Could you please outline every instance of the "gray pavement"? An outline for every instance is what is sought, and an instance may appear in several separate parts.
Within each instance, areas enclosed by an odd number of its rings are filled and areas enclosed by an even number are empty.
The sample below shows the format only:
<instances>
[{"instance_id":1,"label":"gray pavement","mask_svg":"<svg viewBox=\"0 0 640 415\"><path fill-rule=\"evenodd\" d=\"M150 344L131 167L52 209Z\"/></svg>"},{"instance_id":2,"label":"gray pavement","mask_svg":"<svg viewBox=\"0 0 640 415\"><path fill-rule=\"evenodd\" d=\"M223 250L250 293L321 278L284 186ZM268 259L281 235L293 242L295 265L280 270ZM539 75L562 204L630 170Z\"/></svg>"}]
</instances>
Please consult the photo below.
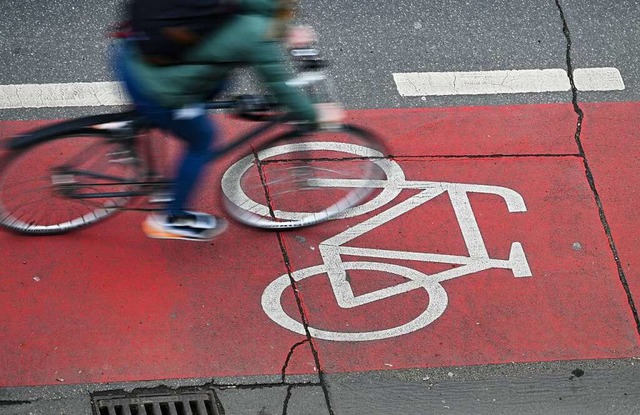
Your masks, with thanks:
<instances>
[{"instance_id":1,"label":"gray pavement","mask_svg":"<svg viewBox=\"0 0 640 415\"><path fill-rule=\"evenodd\" d=\"M392 76L393 72L432 71L460 71L567 68L567 40L563 33L562 11L570 31L572 63L575 68L598 67L617 67L628 87L622 91L579 93L582 101L637 101L640 95L637 85L639 77L640 7L637 1L623 1L604 4L595 0L571 1L519 1L495 0L479 2L451 1L445 4L405 0L392 2L380 0L342 2L320 0L301 2L301 22L314 25L320 34L322 51L333 61L332 72L339 98L347 108L380 108L515 104L558 102L572 102L570 91L553 93L404 98L398 94ZM103 36L110 24L118 20L120 2L115 0L78 2L63 0L46 2L28 1L11 1L3 19L7 24L0 26L0 57L5 64L0 69L0 84L113 81L108 61L110 41ZM58 118L111 109L56 109L0 110L0 119L25 119Z\"/></svg>"},{"instance_id":2,"label":"gray pavement","mask_svg":"<svg viewBox=\"0 0 640 415\"><path fill-rule=\"evenodd\" d=\"M328 405L321 385L302 378L291 378L284 384L263 377L228 379L203 379L62 386L9 388L0 388L0 415L92 414L90 394L107 390L134 391L141 394L160 385L172 388L200 386L214 390L220 407L228 414L278 415L283 414L311 415L338 414L350 415L369 414L525 414L529 415L568 414L636 414L640 409L640 360L629 359L625 360L595 360L422 369L328 375L326 382L331 399Z\"/></svg>"}]
</instances>

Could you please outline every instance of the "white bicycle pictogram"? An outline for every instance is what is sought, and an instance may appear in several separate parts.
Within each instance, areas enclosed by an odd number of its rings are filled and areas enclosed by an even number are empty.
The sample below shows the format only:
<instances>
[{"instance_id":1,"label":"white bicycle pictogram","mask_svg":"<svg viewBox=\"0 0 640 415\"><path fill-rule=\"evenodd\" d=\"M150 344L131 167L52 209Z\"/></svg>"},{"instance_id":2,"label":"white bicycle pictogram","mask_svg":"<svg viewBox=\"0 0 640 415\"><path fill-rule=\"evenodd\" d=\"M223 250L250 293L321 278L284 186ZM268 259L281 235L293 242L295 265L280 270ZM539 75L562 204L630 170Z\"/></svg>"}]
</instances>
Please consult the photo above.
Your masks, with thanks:
<instances>
[{"instance_id":1,"label":"white bicycle pictogram","mask_svg":"<svg viewBox=\"0 0 640 415\"><path fill-rule=\"evenodd\" d=\"M290 275L296 282L316 276L326 275L339 306L344 309L357 307L423 288L429 297L427 308L417 317L407 323L381 330L361 332L338 332L309 327L310 335L316 338L335 341L365 341L385 339L402 335L424 328L440 317L447 308L448 296L442 283L452 279L494 268L510 269L515 277L528 277L533 276L520 242L512 242L508 260L490 258L468 195L474 193L498 195L503 199L509 212L526 212L526 207L522 196L514 190L501 186L425 181L407 181L400 165L394 161L382 157L374 161L386 173L386 180L366 183L382 190L366 204L351 209L343 214L341 218L354 217L370 212L391 202L404 190L412 189L420 192L405 200L320 243L318 248L324 263L295 271ZM467 256L356 247L346 246L350 241L383 225L445 193L448 194L468 252ZM282 295L291 283L289 274L284 274L267 286L262 296L262 306L265 312L274 322L287 329L300 334L306 334L303 324L286 313L282 305ZM351 270L378 271L397 275L408 280L397 285L355 296L347 274ZM429 275L408 267L384 262L362 261L342 261L344 255L368 258L402 260L458 265L457 267ZM363 185L356 180L342 179L316 180L315 186L349 188ZM328 143L341 151L359 155L371 155L369 149L351 146L342 148L340 143ZM249 199L243 192L233 194L237 204ZM302 213L279 211L279 214L294 218ZM291 147L283 148L272 154L282 154L296 150ZM318 144L319 150L327 147L327 142ZM263 204L255 209L267 208Z\"/></svg>"}]
</instances>

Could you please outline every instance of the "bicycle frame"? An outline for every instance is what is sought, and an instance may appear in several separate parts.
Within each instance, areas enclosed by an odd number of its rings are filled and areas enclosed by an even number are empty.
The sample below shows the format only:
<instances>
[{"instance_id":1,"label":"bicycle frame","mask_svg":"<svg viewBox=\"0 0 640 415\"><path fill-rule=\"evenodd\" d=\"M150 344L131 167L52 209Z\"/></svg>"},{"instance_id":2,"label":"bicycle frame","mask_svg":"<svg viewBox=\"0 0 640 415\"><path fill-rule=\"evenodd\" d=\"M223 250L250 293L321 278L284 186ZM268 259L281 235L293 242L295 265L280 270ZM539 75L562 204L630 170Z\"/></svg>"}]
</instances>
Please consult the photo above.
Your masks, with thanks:
<instances>
[{"instance_id":1,"label":"bicycle frame","mask_svg":"<svg viewBox=\"0 0 640 415\"><path fill-rule=\"evenodd\" d=\"M30 186L40 186L32 191L46 190L46 198L53 197L62 205L87 210L87 214L51 224L36 217L26 221L22 217L30 214L27 207L33 203L11 197L0 206L0 224L20 233L37 234L56 234L93 224L121 209L136 210L157 210L138 206L130 208L133 197L150 195L149 203L165 203L171 200L170 192L172 183L164 179L165 164L160 161L166 159L149 131L158 128L144 114L131 110L123 112L90 116L57 123L10 139L0 144L8 150L2 173L17 173L13 170L28 152L44 151L61 146L70 150L56 152L46 164L40 164L37 176L26 182ZM176 116L188 116L195 111L202 115L206 110L234 110L238 117L263 123L257 127L213 149L205 161L215 160L252 140L256 140L245 152L247 158L258 164L258 173L262 172L256 151L286 140L306 140L309 134L319 130L336 130L365 141L377 148L377 140L371 134L350 126L289 123L294 120L293 114L279 111L286 110L264 96L262 100L241 96L234 100L217 100L175 110ZM287 82L290 86L306 89L312 103L328 102L321 99L330 97L330 85L323 70L326 65L314 48L290 50L291 59L298 74ZM318 215L293 226L305 226L327 220L364 199L364 192L350 192ZM227 65L238 66L247 62L187 62L183 64ZM289 124L287 129L278 128L277 134L265 134L281 124ZM67 217L76 215L76 210L69 210ZM20 175L8 175L15 182ZM297 162L307 162L302 155ZM89 204L86 200L98 201ZM208 97L215 97L217 91Z\"/></svg>"},{"instance_id":2,"label":"bicycle frame","mask_svg":"<svg viewBox=\"0 0 640 415\"><path fill-rule=\"evenodd\" d=\"M17 150L64 135L69 136L77 136L97 134L106 135L108 139L122 144L125 150L135 153L134 147L139 136L146 130L155 129L143 117L134 111L97 115L66 121L22 135L14 137L3 146L10 150ZM172 182L161 180L142 180L132 181L113 176L107 176L89 171L66 169L61 165L61 170L56 173L61 177L69 175L108 180L113 183L59 183L59 193L67 197L75 199L97 199L142 196L147 195L156 189L169 187ZM242 135L223 147L212 150L208 163L261 136L277 126L284 124L290 119L288 114L282 114L267 119L258 127ZM103 186L112 186L114 182L123 186L132 186L143 187L139 190L134 190L85 194L78 191L83 188L93 188ZM225 100L223 101L212 101L205 104L205 110L232 110L242 105L240 100ZM150 162L154 161L151 149L147 147L146 151ZM154 166L150 164L147 176L153 177ZM246 115L245 118L255 121L263 121Z\"/></svg>"},{"instance_id":3,"label":"bicycle frame","mask_svg":"<svg viewBox=\"0 0 640 415\"><path fill-rule=\"evenodd\" d=\"M8 151L17 151L39 143L63 136L102 135L122 144L129 152L134 153L134 144L137 137L143 130L155 128L134 110L124 112L96 115L65 121L21 135L13 137L2 145ZM223 110L240 109L238 116L247 120L264 122L259 127L239 137L223 147L212 151L209 162L218 158L264 134L275 127L291 121L291 115L284 113L273 116L257 115L261 111L268 111L276 107L265 98L261 101L252 96L241 96L234 100L224 100L205 102L205 110ZM72 186L77 188L102 185L97 183L84 185L67 183L63 193L67 197L81 199L92 199L139 196L148 194L156 187L170 186L171 182L143 181L129 181L114 177L102 177L90 172L67 170L66 173L111 180L121 185L144 186L146 191L134 191L82 194L71 192ZM299 67L299 76L292 81L296 86L304 87L325 80L325 76L321 69L327 64L319 56L318 51L314 49L292 49L290 53L293 60ZM295 127L302 131L313 130L308 126L299 125ZM323 98L328 98L331 94L325 90ZM325 88L331 88L327 81Z\"/></svg>"}]
</instances>

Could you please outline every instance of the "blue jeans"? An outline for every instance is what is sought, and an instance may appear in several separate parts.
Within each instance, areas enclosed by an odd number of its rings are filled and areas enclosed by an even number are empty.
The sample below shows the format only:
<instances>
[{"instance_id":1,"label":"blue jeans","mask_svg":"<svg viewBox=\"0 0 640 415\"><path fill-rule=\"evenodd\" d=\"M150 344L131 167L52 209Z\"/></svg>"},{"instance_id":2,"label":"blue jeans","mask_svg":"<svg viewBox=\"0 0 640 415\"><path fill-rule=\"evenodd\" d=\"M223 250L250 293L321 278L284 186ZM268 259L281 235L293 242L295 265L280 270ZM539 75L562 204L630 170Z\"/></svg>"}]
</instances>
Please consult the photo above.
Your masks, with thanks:
<instances>
[{"instance_id":1,"label":"blue jeans","mask_svg":"<svg viewBox=\"0 0 640 415\"><path fill-rule=\"evenodd\" d=\"M167 208L167 213L171 215L179 214L185 211L186 205L191 197L209 159L211 152L211 147L216 135L215 125L207 115L204 104L198 104L185 108L179 109L163 107L152 97L147 94L141 89L140 84L129 69L123 56L124 50L116 51L115 62L116 70L121 80L124 84L138 112L155 125L171 133L187 143L186 152L179 162L174 181L173 195L174 199ZM217 88L217 93L222 88Z\"/></svg>"}]
</instances>

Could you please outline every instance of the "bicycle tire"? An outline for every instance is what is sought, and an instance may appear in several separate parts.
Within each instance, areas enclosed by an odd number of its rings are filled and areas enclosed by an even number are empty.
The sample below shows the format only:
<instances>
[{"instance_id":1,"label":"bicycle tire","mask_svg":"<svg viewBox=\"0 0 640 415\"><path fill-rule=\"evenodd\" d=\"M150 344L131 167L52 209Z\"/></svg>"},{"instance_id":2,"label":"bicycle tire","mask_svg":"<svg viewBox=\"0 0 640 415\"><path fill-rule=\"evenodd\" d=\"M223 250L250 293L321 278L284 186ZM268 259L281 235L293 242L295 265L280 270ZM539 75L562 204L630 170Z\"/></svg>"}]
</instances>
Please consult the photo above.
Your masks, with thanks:
<instances>
[{"instance_id":1,"label":"bicycle tire","mask_svg":"<svg viewBox=\"0 0 640 415\"><path fill-rule=\"evenodd\" d=\"M86 178L67 175L57 173L55 169L66 168L74 157L81 163L80 156L85 156L96 163L93 167L100 166L105 168L98 173L115 178L121 178L116 174L122 174L122 180L139 182L145 173L144 163L134 154L127 159L126 149L121 142L113 140L109 131L95 129L90 131L66 132L8 153L0 165L0 225L14 232L31 235L50 235L64 233L95 224L111 216L127 204L132 197L124 196L105 198L72 198L59 193L65 184L58 183L66 181L68 186L73 181L83 187L83 195L90 196L91 191L97 194L94 188L99 188L101 192L122 192L126 186L102 178L91 177L92 182L88 182ZM126 190L130 190L132 185L127 185ZM79 165L84 169L90 168Z\"/></svg>"},{"instance_id":2,"label":"bicycle tire","mask_svg":"<svg viewBox=\"0 0 640 415\"><path fill-rule=\"evenodd\" d=\"M235 163L224 174L222 180L223 205L232 218L244 224L262 229L290 229L314 225L337 217L369 200L372 195L381 188L380 181L386 179L387 169L382 165L388 161L386 149L382 140L372 132L350 125L344 125L338 128L304 132L297 130L278 136Z\"/></svg>"}]
</instances>

